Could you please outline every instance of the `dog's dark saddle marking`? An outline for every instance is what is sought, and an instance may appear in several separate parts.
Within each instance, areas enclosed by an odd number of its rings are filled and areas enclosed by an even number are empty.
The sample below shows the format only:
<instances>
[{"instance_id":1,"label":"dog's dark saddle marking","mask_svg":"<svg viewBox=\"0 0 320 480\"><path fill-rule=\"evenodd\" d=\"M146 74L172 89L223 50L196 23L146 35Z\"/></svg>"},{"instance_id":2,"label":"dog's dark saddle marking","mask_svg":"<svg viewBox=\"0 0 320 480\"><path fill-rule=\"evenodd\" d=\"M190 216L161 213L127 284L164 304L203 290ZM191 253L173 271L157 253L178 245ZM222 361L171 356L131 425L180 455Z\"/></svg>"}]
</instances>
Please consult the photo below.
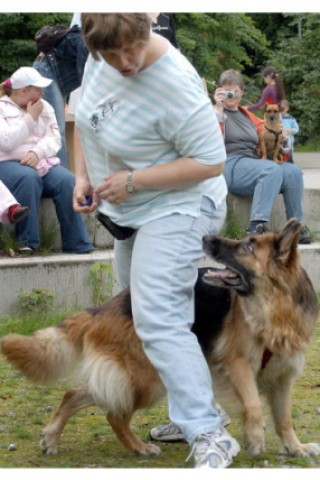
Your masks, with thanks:
<instances>
[{"instance_id":1,"label":"dog's dark saddle marking","mask_svg":"<svg viewBox=\"0 0 320 480\"><path fill-rule=\"evenodd\" d=\"M223 320L230 309L231 303L231 295L229 290L225 288L208 285L203 279L204 274L211 269L207 268L200 268L198 271L198 278L195 287L195 321L191 329L195 334L204 353L212 348L212 342L219 334L223 325ZM117 306L117 310L122 312L124 321L132 321L132 315L130 289L126 289L113 299L118 298ZM113 302L108 302L100 306L86 309L88 312L95 316L103 312L107 312L111 315L113 314L111 306ZM103 321L103 314L100 319Z\"/></svg>"},{"instance_id":2,"label":"dog's dark saddle marking","mask_svg":"<svg viewBox=\"0 0 320 480\"><path fill-rule=\"evenodd\" d=\"M204 353L211 350L214 339L217 338L223 327L223 321L231 307L231 291L222 287L213 286L206 283L203 278L206 272L208 272L209 268L200 268L198 271L198 279L195 288L195 321L192 330L196 335L200 345Z\"/></svg>"}]
</instances>

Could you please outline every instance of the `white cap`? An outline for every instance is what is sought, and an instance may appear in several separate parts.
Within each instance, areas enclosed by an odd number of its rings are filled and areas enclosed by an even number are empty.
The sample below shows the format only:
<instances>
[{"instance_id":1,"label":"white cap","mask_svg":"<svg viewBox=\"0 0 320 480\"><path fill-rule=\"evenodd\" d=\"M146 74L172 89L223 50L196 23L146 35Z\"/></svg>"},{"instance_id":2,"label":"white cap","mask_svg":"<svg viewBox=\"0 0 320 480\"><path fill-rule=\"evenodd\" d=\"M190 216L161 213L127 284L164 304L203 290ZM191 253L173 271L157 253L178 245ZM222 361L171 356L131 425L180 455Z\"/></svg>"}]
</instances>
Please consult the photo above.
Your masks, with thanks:
<instances>
[{"instance_id":1,"label":"white cap","mask_svg":"<svg viewBox=\"0 0 320 480\"><path fill-rule=\"evenodd\" d=\"M12 89L18 89L23 88L29 86L33 86L41 88L45 88L52 83L52 80L48 78L42 76L35 68L31 67L21 67L11 75L10 80Z\"/></svg>"}]
</instances>

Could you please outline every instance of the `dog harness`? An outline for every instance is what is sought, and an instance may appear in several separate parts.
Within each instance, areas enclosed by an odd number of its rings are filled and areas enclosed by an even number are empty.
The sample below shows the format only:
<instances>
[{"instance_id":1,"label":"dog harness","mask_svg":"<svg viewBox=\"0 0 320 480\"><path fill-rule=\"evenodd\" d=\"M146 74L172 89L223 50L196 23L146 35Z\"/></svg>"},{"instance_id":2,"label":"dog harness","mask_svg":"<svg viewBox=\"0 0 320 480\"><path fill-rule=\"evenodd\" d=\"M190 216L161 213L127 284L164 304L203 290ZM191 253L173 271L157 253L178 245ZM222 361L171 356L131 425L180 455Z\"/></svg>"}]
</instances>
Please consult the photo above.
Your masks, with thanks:
<instances>
[{"instance_id":1,"label":"dog harness","mask_svg":"<svg viewBox=\"0 0 320 480\"><path fill-rule=\"evenodd\" d=\"M279 136L282 134L282 130L278 131L271 129L265 125L264 128L269 131L269 132L274 134L275 136L274 149L278 141ZM283 157L283 161L287 161L288 160L290 156L290 152L286 152L282 150L282 148L281 147L281 152Z\"/></svg>"},{"instance_id":2,"label":"dog harness","mask_svg":"<svg viewBox=\"0 0 320 480\"><path fill-rule=\"evenodd\" d=\"M279 137L282 133L282 130L278 131L276 131L272 129L271 129L265 125L265 127L264 128L275 135L275 139L274 146L275 147L278 141Z\"/></svg>"}]
</instances>

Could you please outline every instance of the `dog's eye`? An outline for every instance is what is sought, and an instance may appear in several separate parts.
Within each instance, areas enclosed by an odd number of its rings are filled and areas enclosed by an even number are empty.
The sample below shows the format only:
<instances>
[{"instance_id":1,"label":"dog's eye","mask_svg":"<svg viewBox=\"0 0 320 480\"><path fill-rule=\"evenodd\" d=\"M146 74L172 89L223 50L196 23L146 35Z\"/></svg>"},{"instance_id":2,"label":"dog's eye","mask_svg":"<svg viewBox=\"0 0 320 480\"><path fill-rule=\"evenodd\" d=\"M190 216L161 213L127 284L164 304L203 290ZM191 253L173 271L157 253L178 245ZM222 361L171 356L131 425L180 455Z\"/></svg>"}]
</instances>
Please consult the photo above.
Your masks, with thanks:
<instances>
[{"instance_id":1,"label":"dog's eye","mask_svg":"<svg viewBox=\"0 0 320 480\"><path fill-rule=\"evenodd\" d=\"M254 248L253 243L252 241L248 241L243 244L243 249L245 252L252 253L254 252Z\"/></svg>"}]
</instances>

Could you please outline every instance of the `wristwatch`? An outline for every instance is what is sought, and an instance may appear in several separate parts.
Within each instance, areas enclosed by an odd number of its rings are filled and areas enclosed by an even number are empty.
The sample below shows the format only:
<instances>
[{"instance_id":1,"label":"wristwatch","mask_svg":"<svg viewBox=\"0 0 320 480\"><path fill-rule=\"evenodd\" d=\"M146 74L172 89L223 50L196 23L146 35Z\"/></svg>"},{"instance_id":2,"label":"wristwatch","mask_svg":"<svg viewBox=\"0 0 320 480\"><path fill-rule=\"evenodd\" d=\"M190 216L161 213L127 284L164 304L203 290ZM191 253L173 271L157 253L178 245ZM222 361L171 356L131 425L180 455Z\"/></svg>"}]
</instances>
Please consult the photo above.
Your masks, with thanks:
<instances>
[{"instance_id":1,"label":"wristwatch","mask_svg":"<svg viewBox=\"0 0 320 480\"><path fill-rule=\"evenodd\" d=\"M126 185L125 185L127 193L131 194L135 192L132 176L133 172L131 171L127 174L127 178Z\"/></svg>"}]
</instances>

